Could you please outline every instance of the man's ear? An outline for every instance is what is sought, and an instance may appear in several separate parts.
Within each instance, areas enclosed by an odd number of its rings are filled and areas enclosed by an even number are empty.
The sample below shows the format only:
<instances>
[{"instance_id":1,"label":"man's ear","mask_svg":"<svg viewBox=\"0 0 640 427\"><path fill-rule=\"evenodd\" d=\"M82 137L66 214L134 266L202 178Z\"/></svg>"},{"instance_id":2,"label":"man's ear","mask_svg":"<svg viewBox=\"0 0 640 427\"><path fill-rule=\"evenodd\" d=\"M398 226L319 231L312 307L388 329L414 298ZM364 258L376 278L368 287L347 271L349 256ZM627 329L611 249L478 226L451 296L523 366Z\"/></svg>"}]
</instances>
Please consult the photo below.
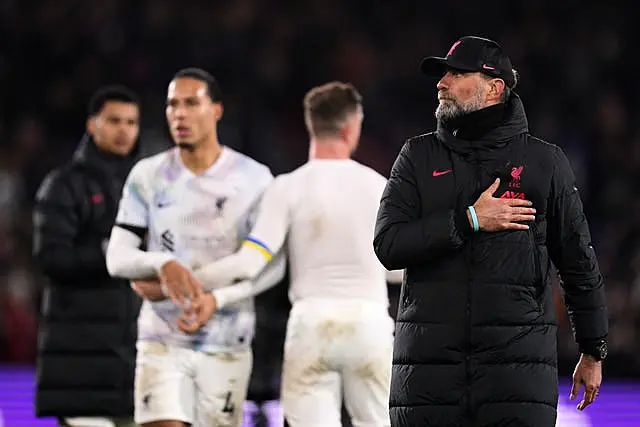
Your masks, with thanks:
<instances>
[{"instance_id":1,"label":"man's ear","mask_svg":"<svg viewBox=\"0 0 640 427\"><path fill-rule=\"evenodd\" d=\"M222 104L214 104L214 112L215 120L218 121L223 117L224 112L224 108Z\"/></svg>"},{"instance_id":2,"label":"man's ear","mask_svg":"<svg viewBox=\"0 0 640 427\"><path fill-rule=\"evenodd\" d=\"M345 141L349 141L352 132L352 128L351 124L349 120L344 120L346 121L341 122L339 126L339 134L342 140Z\"/></svg>"},{"instance_id":3,"label":"man's ear","mask_svg":"<svg viewBox=\"0 0 640 427\"><path fill-rule=\"evenodd\" d=\"M505 84L504 80L500 79L494 79L492 80L491 89L492 95L493 95L499 98L501 96L505 89Z\"/></svg>"},{"instance_id":4,"label":"man's ear","mask_svg":"<svg viewBox=\"0 0 640 427\"><path fill-rule=\"evenodd\" d=\"M96 128L95 117L89 117L86 122L86 131L92 136L94 136L96 132Z\"/></svg>"}]
</instances>

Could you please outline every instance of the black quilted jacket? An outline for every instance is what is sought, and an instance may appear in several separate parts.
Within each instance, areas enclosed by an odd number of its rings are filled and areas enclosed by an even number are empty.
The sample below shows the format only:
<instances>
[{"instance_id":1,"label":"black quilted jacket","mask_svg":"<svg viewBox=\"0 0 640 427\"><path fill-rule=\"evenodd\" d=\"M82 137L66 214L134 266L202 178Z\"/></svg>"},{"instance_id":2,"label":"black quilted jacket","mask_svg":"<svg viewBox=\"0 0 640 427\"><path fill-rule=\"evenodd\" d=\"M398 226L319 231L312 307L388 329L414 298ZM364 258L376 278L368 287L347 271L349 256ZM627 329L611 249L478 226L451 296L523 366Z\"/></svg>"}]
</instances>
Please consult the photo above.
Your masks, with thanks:
<instances>
[{"instance_id":1,"label":"black quilted jacket","mask_svg":"<svg viewBox=\"0 0 640 427\"><path fill-rule=\"evenodd\" d=\"M50 173L45 179L38 192L34 214L34 255L41 270L49 279L49 284L45 287L39 336L37 367L38 371L35 407L37 416L133 416L133 389L138 315L140 300L126 281L109 277L102 246L104 240L108 238L116 216L118 203L124 182L136 158L135 153L126 159L99 152L90 138L86 137L81 143L72 161Z\"/></svg>"},{"instance_id":2,"label":"black quilted jacket","mask_svg":"<svg viewBox=\"0 0 640 427\"><path fill-rule=\"evenodd\" d=\"M514 426L551 427L555 425L557 401L557 380L556 322L550 279L552 262L557 267L563 282L566 303L577 340L595 340L606 336L608 331L603 282L596 259L582 205L570 166L561 149L531 136L520 98L514 95L503 109L501 121L480 139L472 140L459 139L441 125L435 133L412 138L405 143L394 165L382 199L375 231L374 250L387 269L408 269L400 298L396 329L390 402L392 426L423 427ZM498 176L502 180L495 197L525 198L532 201L537 211L536 219L528 231L473 232L464 212Z\"/></svg>"}]
</instances>

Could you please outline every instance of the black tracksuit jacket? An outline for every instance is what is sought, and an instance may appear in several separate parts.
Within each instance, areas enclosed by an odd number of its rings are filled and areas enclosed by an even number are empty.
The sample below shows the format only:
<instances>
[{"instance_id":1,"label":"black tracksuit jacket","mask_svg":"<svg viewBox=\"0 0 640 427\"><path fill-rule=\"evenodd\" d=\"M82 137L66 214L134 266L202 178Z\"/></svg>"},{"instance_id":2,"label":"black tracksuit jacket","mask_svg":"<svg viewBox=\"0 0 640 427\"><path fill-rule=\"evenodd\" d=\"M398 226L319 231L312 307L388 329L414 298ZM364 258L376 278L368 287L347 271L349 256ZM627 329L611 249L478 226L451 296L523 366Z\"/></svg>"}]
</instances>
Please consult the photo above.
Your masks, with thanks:
<instances>
[{"instance_id":1,"label":"black tracksuit jacket","mask_svg":"<svg viewBox=\"0 0 640 427\"><path fill-rule=\"evenodd\" d=\"M379 208L373 248L383 265L389 269L406 269L396 324L390 403L392 426L430 427L510 426L551 427L555 425L558 390L556 336L557 327L551 283L552 262L561 276L569 315L577 342L604 338L608 331L604 289L582 204L569 163L561 149L530 135L522 101L514 93L507 102L465 116L462 127L439 125L437 132L408 139L397 157ZM498 176L502 181L494 196L531 199L538 213L528 231L473 232L465 211ZM463 139L465 128L476 130Z\"/></svg>"}]
</instances>

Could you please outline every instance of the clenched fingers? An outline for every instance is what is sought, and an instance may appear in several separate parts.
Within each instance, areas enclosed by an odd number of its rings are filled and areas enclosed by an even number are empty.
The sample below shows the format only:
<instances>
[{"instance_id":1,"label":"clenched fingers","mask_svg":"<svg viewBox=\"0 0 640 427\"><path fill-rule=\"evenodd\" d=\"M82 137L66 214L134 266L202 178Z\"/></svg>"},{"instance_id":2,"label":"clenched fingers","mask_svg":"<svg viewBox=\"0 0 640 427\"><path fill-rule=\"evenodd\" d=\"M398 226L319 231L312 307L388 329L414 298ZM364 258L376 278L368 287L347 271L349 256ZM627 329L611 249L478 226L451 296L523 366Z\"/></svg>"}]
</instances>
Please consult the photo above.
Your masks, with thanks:
<instances>
[{"instance_id":1,"label":"clenched fingers","mask_svg":"<svg viewBox=\"0 0 640 427\"><path fill-rule=\"evenodd\" d=\"M198 331L202 325L197 319L185 314L184 314L177 320L177 325L184 333L192 334Z\"/></svg>"},{"instance_id":2,"label":"clenched fingers","mask_svg":"<svg viewBox=\"0 0 640 427\"><path fill-rule=\"evenodd\" d=\"M192 334L198 331L203 324L198 320L198 313L194 309L187 298L186 304L182 313L177 321L177 325L184 333Z\"/></svg>"},{"instance_id":3,"label":"clenched fingers","mask_svg":"<svg viewBox=\"0 0 640 427\"><path fill-rule=\"evenodd\" d=\"M211 311L207 310L203 310L201 309L196 312L196 316L197 322L198 322L202 325L206 324L211 318Z\"/></svg>"}]
</instances>

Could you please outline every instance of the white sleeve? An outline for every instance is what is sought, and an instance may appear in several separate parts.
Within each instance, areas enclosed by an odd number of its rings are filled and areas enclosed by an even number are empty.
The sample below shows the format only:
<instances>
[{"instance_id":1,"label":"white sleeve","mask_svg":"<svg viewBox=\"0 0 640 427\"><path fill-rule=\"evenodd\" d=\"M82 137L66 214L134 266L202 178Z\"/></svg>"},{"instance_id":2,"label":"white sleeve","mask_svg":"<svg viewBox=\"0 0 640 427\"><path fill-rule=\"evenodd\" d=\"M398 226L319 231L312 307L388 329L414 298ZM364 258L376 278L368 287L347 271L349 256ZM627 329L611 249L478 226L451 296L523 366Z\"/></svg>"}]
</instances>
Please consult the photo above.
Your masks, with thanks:
<instances>
[{"instance_id":1,"label":"white sleeve","mask_svg":"<svg viewBox=\"0 0 640 427\"><path fill-rule=\"evenodd\" d=\"M401 284L403 280L404 274L404 270L392 270L386 272L386 281L395 284Z\"/></svg>"},{"instance_id":2,"label":"white sleeve","mask_svg":"<svg viewBox=\"0 0 640 427\"><path fill-rule=\"evenodd\" d=\"M227 305L235 303L244 299L253 297L271 288L280 282L284 277L286 270L286 259L283 251L280 251L259 275L255 280L244 280L235 284L220 288L215 288L212 292L216 300L217 308L221 308Z\"/></svg>"},{"instance_id":3,"label":"white sleeve","mask_svg":"<svg viewBox=\"0 0 640 427\"><path fill-rule=\"evenodd\" d=\"M205 288L211 289L226 286L238 280L254 279L283 247L289 229L289 208L286 188L281 177L277 177L266 190L261 201L256 222L247 238L236 253L204 266L194 272L195 277L201 282Z\"/></svg>"},{"instance_id":4,"label":"white sleeve","mask_svg":"<svg viewBox=\"0 0 640 427\"><path fill-rule=\"evenodd\" d=\"M119 204L115 224L123 228L147 229L149 225L149 204L147 198L148 189L146 188L145 169L145 162L141 161L134 166L127 177Z\"/></svg>"},{"instance_id":5,"label":"white sleeve","mask_svg":"<svg viewBox=\"0 0 640 427\"><path fill-rule=\"evenodd\" d=\"M111 276L135 280L136 279L146 279L158 276L161 268L165 263L174 259L171 254L162 252L147 252L139 249L142 239L132 232L116 225L112 230L106 254L106 264L108 272Z\"/></svg>"},{"instance_id":6,"label":"white sleeve","mask_svg":"<svg viewBox=\"0 0 640 427\"><path fill-rule=\"evenodd\" d=\"M113 227L107 248L106 255L107 270L111 276L132 279L143 279L157 276L163 264L174 258L171 254L158 252L146 252L139 249L143 237L149 225L149 211L146 195L148 191L145 185L145 164L144 161L137 163L132 169L126 180L116 219L116 225Z\"/></svg>"}]
</instances>

